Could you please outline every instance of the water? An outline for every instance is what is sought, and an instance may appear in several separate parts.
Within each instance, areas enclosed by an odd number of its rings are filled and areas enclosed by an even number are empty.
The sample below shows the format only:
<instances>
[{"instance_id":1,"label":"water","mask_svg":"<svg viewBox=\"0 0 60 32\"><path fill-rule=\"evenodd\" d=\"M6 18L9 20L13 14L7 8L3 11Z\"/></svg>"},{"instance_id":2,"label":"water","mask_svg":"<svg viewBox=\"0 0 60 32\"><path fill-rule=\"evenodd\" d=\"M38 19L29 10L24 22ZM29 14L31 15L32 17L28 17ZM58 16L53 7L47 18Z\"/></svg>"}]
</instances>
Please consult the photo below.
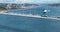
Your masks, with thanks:
<instances>
[{"instance_id":1,"label":"water","mask_svg":"<svg viewBox=\"0 0 60 32\"><path fill-rule=\"evenodd\" d=\"M11 9L7 11L12 12L20 13L29 14L35 14L42 15L43 14L43 10L51 10L47 12L47 15L50 16L60 16L60 7L49 6L43 5L41 6L40 6L30 9Z\"/></svg>"},{"instance_id":2,"label":"water","mask_svg":"<svg viewBox=\"0 0 60 32\"><path fill-rule=\"evenodd\" d=\"M0 15L0 32L60 32L60 21L59 20L53 20L53 19L44 19L44 18L32 18L32 17L23 17L23 16L2 15L2 14ZM48 12L48 14L47 14L48 16L60 16L60 14L59 13L60 11L59 11L60 10L59 7L51 7L51 6L41 6L33 9L11 9L11 10L9 10L10 12L16 12L16 13L19 13L22 12L21 10L25 10L23 12L27 14L30 11L35 12L31 14L38 14L41 15L42 14L42 11L43 9L48 9L48 10L51 10L50 12ZM48 7L48 8L47 8ZM27 11L28 11L28 12ZM26 12L27 12L27 13Z\"/></svg>"}]
</instances>

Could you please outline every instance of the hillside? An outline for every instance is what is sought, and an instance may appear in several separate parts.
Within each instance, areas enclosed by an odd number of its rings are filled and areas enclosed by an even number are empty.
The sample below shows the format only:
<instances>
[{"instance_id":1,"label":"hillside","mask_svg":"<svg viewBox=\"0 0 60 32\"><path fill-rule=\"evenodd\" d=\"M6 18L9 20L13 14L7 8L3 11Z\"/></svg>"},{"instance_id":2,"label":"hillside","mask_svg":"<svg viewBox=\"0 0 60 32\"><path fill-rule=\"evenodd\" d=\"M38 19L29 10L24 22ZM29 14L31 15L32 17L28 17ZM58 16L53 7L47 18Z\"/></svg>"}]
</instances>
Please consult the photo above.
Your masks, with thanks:
<instances>
[{"instance_id":1,"label":"hillside","mask_svg":"<svg viewBox=\"0 0 60 32\"><path fill-rule=\"evenodd\" d=\"M56 4L47 4L50 6L60 6L60 3Z\"/></svg>"}]
</instances>

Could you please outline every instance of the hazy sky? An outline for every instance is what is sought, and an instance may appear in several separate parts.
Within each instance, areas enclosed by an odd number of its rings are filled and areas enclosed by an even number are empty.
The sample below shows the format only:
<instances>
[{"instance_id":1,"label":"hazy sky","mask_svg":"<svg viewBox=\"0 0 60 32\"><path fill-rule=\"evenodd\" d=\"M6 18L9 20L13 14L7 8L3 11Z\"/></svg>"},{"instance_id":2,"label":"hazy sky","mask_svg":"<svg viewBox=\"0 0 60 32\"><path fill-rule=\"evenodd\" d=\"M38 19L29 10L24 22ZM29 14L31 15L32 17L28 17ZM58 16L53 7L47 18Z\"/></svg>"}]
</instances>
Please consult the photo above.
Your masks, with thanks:
<instances>
[{"instance_id":1,"label":"hazy sky","mask_svg":"<svg viewBox=\"0 0 60 32\"><path fill-rule=\"evenodd\" d=\"M0 0L0 2L3 2L8 3L6 2L11 3L60 3L60 0Z\"/></svg>"}]
</instances>

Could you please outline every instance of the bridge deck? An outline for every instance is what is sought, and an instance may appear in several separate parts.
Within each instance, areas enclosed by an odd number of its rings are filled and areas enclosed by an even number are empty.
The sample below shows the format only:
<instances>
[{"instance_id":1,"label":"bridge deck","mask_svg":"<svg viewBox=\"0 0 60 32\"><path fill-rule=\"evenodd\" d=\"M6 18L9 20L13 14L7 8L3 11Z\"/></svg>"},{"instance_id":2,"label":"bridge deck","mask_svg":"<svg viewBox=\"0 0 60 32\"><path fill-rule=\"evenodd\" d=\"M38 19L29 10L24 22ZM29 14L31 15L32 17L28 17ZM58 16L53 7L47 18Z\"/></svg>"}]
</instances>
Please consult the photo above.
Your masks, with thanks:
<instances>
[{"instance_id":1,"label":"bridge deck","mask_svg":"<svg viewBox=\"0 0 60 32\"><path fill-rule=\"evenodd\" d=\"M56 17L50 16L45 17L38 15L26 14L22 14L18 13L20 14L16 13L8 12L9 13L4 12L0 12L0 14L12 15L21 16L31 17L40 18L44 18L51 19L60 20L60 17Z\"/></svg>"}]
</instances>

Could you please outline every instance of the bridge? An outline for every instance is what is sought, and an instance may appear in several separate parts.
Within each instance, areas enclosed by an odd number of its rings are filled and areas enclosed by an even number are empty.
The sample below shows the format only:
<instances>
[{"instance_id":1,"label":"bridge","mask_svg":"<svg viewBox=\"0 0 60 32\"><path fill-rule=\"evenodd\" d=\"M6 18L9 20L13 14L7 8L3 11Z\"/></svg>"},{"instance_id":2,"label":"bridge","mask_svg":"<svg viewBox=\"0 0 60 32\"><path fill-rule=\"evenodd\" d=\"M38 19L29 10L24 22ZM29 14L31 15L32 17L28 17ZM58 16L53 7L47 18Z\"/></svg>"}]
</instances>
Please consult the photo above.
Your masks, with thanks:
<instances>
[{"instance_id":1,"label":"bridge","mask_svg":"<svg viewBox=\"0 0 60 32\"><path fill-rule=\"evenodd\" d=\"M0 14L10 15L21 16L29 17L40 18L51 19L60 20L60 17L52 16L46 16L46 17L38 15L28 14L23 14L19 13L7 12L2 11L1 13L0 11Z\"/></svg>"}]
</instances>

